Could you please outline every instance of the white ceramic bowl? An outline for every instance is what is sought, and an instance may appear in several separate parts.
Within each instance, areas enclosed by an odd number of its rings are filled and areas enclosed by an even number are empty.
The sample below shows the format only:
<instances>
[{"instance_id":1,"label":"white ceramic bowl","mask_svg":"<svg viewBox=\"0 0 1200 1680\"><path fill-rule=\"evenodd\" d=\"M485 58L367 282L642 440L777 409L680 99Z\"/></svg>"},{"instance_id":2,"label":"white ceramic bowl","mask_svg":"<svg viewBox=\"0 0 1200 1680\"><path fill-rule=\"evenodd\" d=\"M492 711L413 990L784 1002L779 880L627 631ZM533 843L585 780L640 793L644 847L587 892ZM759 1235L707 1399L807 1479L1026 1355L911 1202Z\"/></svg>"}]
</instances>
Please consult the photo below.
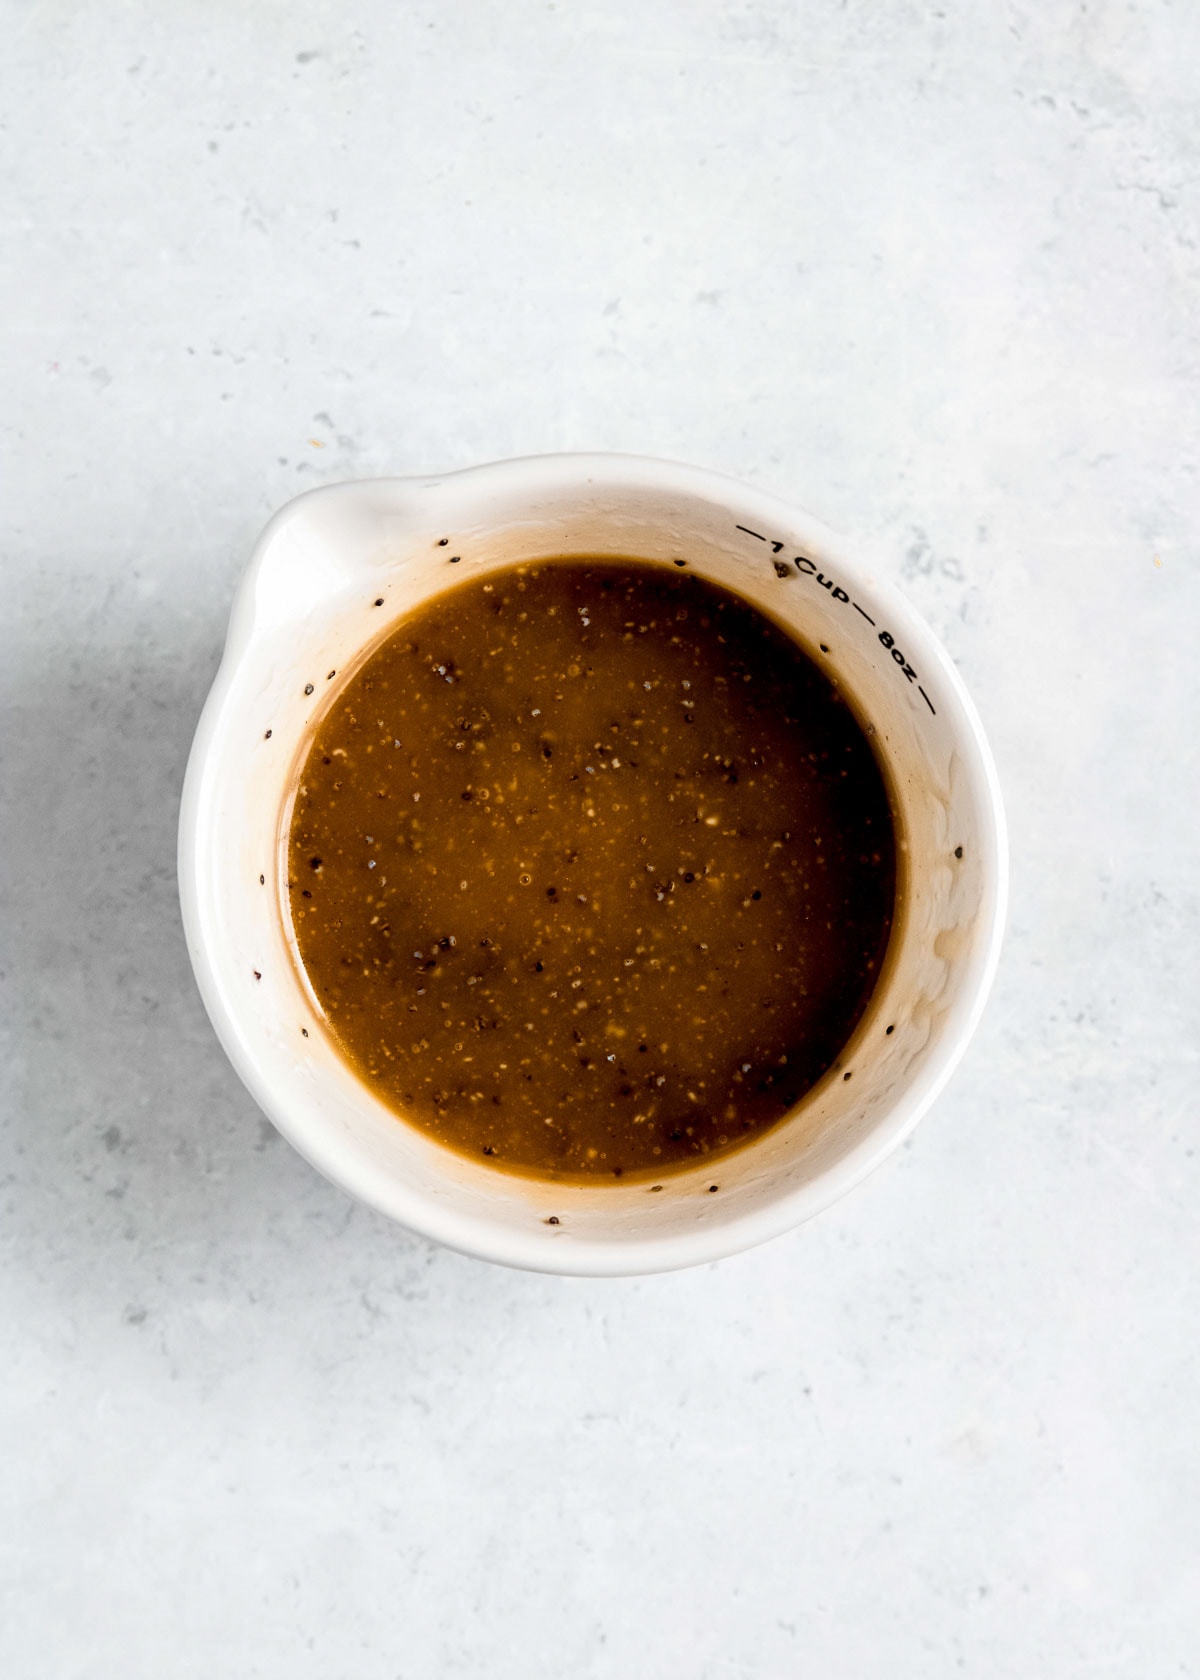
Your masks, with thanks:
<instances>
[{"instance_id":1,"label":"white ceramic bowl","mask_svg":"<svg viewBox=\"0 0 1200 1680\"><path fill-rule=\"evenodd\" d=\"M198 983L217 1032L234 1065L268 1117L311 1163L351 1193L424 1235L474 1255L532 1269L599 1276L647 1272L713 1260L783 1232L830 1204L901 1144L945 1084L977 1023L998 958L1006 900L1006 839L997 779L980 723L949 657L914 610L837 536L791 504L717 474L670 463L624 456L568 455L506 461L443 477L351 483L312 491L288 504L265 529L235 601L223 661L200 721L187 770L180 823L179 876L185 930ZM906 900L877 991L839 1063L785 1120L743 1151L666 1176L657 1194L644 1183L566 1186L512 1177L447 1150L393 1116L339 1058L294 958L284 904L287 804L312 719L340 679L404 614L451 583L519 560L570 554L687 560L691 569L733 588L789 630L836 680L874 730L901 808Z\"/></svg>"}]
</instances>

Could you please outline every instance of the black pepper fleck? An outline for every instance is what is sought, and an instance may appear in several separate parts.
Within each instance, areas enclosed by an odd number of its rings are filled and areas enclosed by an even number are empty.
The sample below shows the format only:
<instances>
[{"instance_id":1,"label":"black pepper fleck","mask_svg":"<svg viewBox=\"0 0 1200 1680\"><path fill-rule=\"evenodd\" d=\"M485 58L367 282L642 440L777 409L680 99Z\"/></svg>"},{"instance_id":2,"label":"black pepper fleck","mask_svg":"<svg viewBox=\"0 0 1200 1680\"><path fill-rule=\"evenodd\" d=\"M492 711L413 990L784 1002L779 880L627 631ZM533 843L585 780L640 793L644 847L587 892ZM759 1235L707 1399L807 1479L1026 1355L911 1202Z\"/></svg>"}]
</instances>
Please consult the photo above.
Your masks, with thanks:
<instances>
[{"instance_id":1,"label":"black pepper fleck","mask_svg":"<svg viewBox=\"0 0 1200 1680\"><path fill-rule=\"evenodd\" d=\"M957 859L961 859L963 856L963 848L961 845L957 847L956 846L954 854Z\"/></svg>"},{"instance_id":2,"label":"black pepper fleck","mask_svg":"<svg viewBox=\"0 0 1200 1680\"><path fill-rule=\"evenodd\" d=\"M305 696L310 696L314 691L314 686L311 682L305 685L304 692Z\"/></svg>"}]
</instances>

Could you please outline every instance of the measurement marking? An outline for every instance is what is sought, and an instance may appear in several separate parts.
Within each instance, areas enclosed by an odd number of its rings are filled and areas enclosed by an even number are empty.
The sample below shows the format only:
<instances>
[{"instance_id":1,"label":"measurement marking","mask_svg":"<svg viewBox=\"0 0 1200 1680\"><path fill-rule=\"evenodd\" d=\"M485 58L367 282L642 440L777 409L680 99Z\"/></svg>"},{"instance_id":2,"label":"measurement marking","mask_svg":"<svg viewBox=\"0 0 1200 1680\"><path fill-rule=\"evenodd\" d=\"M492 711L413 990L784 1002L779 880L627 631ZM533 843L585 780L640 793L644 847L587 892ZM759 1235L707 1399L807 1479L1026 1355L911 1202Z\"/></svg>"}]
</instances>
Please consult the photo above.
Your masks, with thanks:
<instances>
[{"instance_id":1,"label":"measurement marking","mask_svg":"<svg viewBox=\"0 0 1200 1680\"><path fill-rule=\"evenodd\" d=\"M797 571L804 576L815 577L818 584L830 591L831 599L851 606L872 627L876 627L876 621L857 601L852 601L847 591L819 571L814 562L803 555L796 555L793 562ZM778 558L785 545L779 540L767 537L747 526L737 524L735 528L759 541L768 543L775 557L773 565L777 577L786 580L791 574L788 564ZM888 630L877 631L879 641L890 653L892 658L910 684L915 682L916 673L906 659ZM931 714L936 717L936 708L923 687L918 682L916 686ZM826 653L830 650L822 643L821 652Z\"/></svg>"}]
</instances>

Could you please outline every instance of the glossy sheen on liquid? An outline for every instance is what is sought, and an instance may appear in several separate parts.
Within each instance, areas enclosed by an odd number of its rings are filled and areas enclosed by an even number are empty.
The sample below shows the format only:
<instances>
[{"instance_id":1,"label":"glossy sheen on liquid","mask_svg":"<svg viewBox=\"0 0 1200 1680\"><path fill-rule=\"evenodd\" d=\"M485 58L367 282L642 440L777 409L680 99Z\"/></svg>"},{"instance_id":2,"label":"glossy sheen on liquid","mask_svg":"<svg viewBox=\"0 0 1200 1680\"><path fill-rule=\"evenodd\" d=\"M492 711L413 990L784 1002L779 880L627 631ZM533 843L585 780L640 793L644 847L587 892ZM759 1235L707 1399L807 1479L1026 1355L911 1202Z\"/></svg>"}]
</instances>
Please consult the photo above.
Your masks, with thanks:
<instances>
[{"instance_id":1,"label":"glossy sheen on liquid","mask_svg":"<svg viewBox=\"0 0 1200 1680\"><path fill-rule=\"evenodd\" d=\"M300 955L333 1035L358 1074L406 1120L453 1148L527 1174L599 1181L668 1171L745 1143L776 1122L836 1061L866 1004L884 956L894 908L896 851L885 783L866 736L830 681L790 638L742 599L686 570L564 558L463 580L406 619L351 677L319 722L300 777L289 837L289 899Z\"/></svg>"}]
</instances>

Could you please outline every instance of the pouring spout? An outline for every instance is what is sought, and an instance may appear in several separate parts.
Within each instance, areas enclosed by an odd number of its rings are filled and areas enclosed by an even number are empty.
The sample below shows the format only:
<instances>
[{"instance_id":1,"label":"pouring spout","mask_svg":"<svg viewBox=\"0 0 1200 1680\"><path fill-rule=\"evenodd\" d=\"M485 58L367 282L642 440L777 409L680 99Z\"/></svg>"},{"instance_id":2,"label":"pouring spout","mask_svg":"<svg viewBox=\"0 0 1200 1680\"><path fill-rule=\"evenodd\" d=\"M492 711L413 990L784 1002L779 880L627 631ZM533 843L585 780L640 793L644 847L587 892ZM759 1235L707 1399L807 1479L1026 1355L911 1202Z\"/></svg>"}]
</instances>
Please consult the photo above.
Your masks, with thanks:
<instances>
[{"instance_id":1,"label":"pouring spout","mask_svg":"<svg viewBox=\"0 0 1200 1680\"><path fill-rule=\"evenodd\" d=\"M321 487L295 498L274 516L262 534L245 575L230 620L226 651L236 651L258 633L283 629L325 611L345 593L379 575L380 568L402 561L406 551L416 552L427 532L434 543L442 477L347 482Z\"/></svg>"}]
</instances>

